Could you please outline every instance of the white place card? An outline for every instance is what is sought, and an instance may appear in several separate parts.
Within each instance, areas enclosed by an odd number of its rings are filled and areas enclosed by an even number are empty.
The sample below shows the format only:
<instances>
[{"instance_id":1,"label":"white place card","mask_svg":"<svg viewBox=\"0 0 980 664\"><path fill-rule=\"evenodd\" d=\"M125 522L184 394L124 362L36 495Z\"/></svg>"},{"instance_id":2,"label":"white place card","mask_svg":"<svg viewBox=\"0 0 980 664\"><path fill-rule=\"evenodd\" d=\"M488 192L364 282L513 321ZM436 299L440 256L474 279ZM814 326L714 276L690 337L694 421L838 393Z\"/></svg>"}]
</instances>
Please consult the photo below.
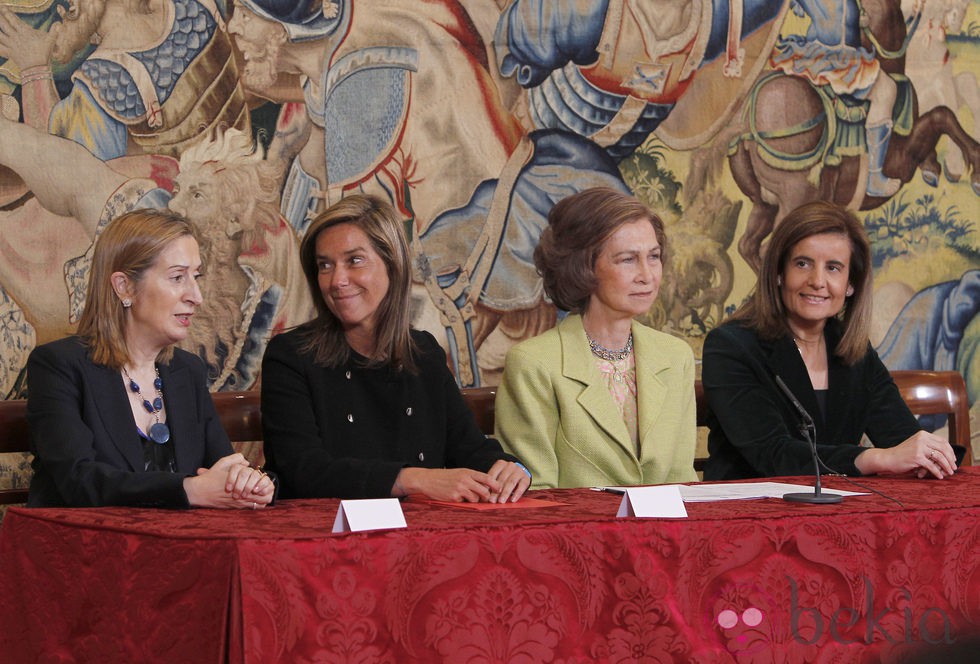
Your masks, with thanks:
<instances>
[{"instance_id":1,"label":"white place card","mask_svg":"<svg viewBox=\"0 0 980 664\"><path fill-rule=\"evenodd\" d=\"M687 518L687 514L679 487L675 485L663 485L626 488L616 517L628 517Z\"/></svg>"},{"instance_id":2,"label":"white place card","mask_svg":"<svg viewBox=\"0 0 980 664\"><path fill-rule=\"evenodd\" d=\"M379 499L342 500L338 509L332 532L354 532L407 527L399 500L395 498Z\"/></svg>"}]
</instances>

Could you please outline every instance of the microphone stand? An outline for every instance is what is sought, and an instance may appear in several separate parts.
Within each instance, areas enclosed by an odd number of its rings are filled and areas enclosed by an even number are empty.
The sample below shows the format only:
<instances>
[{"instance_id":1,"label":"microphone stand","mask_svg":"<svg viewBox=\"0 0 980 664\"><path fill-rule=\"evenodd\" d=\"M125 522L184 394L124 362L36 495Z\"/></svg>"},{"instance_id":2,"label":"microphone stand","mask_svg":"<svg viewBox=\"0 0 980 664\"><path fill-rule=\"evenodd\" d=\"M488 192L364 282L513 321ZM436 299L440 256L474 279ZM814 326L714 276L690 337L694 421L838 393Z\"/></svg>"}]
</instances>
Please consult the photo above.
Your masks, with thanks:
<instances>
[{"instance_id":1,"label":"microphone stand","mask_svg":"<svg viewBox=\"0 0 980 664\"><path fill-rule=\"evenodd\" d=\"M810 415L783 381L780 376L776 375L775 380L780 388L794 406L800 415L799 431L810 446L815 468L815 485L813 493L798 492L784 494L783 499L790 502L814 504L834 504L842 502L842 496L835 494L826 494L822 493L820 465L815 438L815 423Z\"/></svg>"}]
</instances>

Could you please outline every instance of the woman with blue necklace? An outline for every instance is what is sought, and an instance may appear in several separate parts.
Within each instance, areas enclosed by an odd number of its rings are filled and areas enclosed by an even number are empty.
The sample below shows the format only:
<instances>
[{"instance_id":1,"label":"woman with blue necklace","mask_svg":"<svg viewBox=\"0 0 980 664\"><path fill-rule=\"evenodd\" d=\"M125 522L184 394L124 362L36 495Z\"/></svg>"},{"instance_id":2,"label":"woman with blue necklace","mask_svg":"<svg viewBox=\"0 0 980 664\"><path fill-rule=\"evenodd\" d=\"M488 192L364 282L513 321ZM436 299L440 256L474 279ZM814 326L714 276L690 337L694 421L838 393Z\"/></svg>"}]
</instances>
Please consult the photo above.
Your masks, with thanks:
<instances>
[{"instance_id":1,"label":"woman with blue necklace","mask_svg":"<svg viewBox=\"0 0 980 664\"><path fill-rule=\"evenodd\" d=\"M186 337L195 311L202 301L199 285L201 262L197 239L189 223L173 213L147 210L127 213L110 223L96 242L84 308L76 335L36 347L28 359L28 417L32 432L33 474L28 501L29 506L80 506L218 507L255 509L269 504L275 491L271 479L232 450L207 390L204 363L198 358L173 346Z\"/></svg>"}]
</instances>

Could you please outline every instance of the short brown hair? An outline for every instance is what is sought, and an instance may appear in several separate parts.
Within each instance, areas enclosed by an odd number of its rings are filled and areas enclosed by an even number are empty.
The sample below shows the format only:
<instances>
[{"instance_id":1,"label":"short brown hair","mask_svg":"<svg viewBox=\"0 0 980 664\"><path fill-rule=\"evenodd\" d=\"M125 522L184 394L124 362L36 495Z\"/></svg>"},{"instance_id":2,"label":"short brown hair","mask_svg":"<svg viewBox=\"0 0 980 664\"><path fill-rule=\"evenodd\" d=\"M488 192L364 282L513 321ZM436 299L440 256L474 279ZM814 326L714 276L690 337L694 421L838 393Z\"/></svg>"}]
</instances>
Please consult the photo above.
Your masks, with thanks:
<instances>
[{"instance_id":1,"label":"short brown hair","mask_svg":"<svg viewBox=\"0 0 980 664\"><path fill-rule=\"evenodd\" d=\"M398 214L390 204L375 196L358 194L343 198L314 219L301 244L300 253L303 269L317 313L316 317L304 326L307 331L304 351L313 353L318 364L329 367L337 367L348 361L350 349L341 323L327 306L319 286L316 244L319 234L328 228L342 224L351 224L366 234L385 265L389 282L388 290L379 305L376 332L376 355L371 361L414 371L416 366L412 356L414 349L410 334L410 314L411 266L405 228Z\"/></svg>"},{"instance_id":2,"label":"short brown hair","mask_svg":"<svg viewBox=\"0 0 980 664\"><path fill-rule=\"evenodd\" d=\"M137 289L146 272L155 262L170 243L182 237L189 236L198 240L190 223L178 214L165 210L146 209L128 212L111 221L96 241L88 283L85 307L80 317L77 334L86 341L92 362L118 370L131 360L125 341L126 319L125 310L112 285L112 273L123 272ZM168 346L158 355L157 362L169 362L172 355L172 346Z\"/></svg>"},{"instance_id":3,"label":"short brown hair","mask_svg":"<svg viewBox=\"0 0 980 664\"><path fill-rule=\"evenodd\" d=\"M853 289L853 294L847 298L839 318L843 322L844 334L835 352L846 364L854 364L867 353L872 306L872 272L870 244L862 225L853 212L829 202L815 201L801 206L792 211L782 220L772 236L763 259L761 270L750 298L731 318L743 320L763 338L773 340L790 332L786 310L781 297L779 282L794 245L811 236L826 234L844 235L848 240L851 248L849 270L849 283Z\"/></svg>"},{"instance_id":4,"label":"short brown hair","mask_svg":"<svg viewBox=\"0 0 980 664\"><path fill-rule=\"evenodd\" d=\"M598 284L594 270L597 259L606 241L624 224L644 219L651 223L661 249L661 261L667 260L667 240L663 222L652 210L632 196L609 187L598 187L585 190L562 199L550 211L547 226L542 233L534 253L535 266L542 278L545 291L554 304L564 310L574 313L583 313Z\"/></svg>"}]
</instances>

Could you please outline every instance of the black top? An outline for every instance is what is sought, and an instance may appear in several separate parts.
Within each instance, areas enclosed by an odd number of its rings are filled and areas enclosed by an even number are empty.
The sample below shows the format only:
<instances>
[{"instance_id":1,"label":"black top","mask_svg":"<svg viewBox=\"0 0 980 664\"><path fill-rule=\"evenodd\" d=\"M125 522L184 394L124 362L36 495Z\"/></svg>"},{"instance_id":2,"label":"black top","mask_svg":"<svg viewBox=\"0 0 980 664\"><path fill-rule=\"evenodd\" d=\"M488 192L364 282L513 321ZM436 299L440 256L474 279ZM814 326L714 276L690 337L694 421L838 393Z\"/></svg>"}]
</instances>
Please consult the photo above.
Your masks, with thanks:
<instances>
[{"instance_id":1,"label":"black top","mask_svg":"<svg viewBox=\"0 0 980 664\"><path fill-rule=\"evenodd\" d=\"M131 410L129 396L119 371L91 362L86 345L76 336L35 347L27 361L28 389L27 413L32 435L33 473L28 500L28 506L88 506L121 505L167 507L189 507L182 479L232 453L231 445L220 423L206 385L206 370L201 359L177 348L170 363L159 365L177 472L145 471L145 454Z\"/></svg>"},{"instance_id":2,"label":"black top","mask_svg":"<svg viewBox=\"0 0 980 664\"><path fill-rule=\"evenodd\" d=\"M869 344L867 355L850 367L833 353L840 339L840 325L833 319L825 326L829 376L825 407L820 408L804 362L790 335L772 342L761 340L754 331L737 322L729 322L711 331L704 343L702 380L710 411L707 420L710 429L708 441L709 458L703 475L706 480L813 474L814 468L810 447L799 432L799 415L773 379L778 374L816 422L816 439L820 458L833 470L851 475L860 475L853 462L863 450L858 444L865 432L877 447L892 447L919 431L918 423L907 407L889 373Z\"/></svg>"},{"instance_id":3,"label":"black top","mask_svg":"<svg viewBox=\"0 0 980 664\"><path fill-rule=\"evenodd\" d=\"M824 422L827 409L828 396L828 389L823 389L821 390L814 390L814 392L819 410L819 412L810 414L814 417L814 419L822 423Z\"/></svg>"},{"instance_id":4,"label":"black top","mask_svg":"<svg viewBox=\"0 0 980 664\"><path fill-rule=\"evenodd\" d=\"M143 450L144 460L143 471L153 471L176 472L176 462L174 454L174 442L172 437L165 443L157 443L147 438L141 430L138 436Z\"/></svg>"},{"instance_id":5,"label":"black top","mask_svg":"<svg viewBox=\"0 0 980 664\"><path fill-rule=\"evenodd\" d=\"M416 357L417 375L388 367L366 368L364 358L354 353L346 365L331 370L315 364L312 355L300 352L302 328L274 337L267 346L262 365L262 406L265 452L269 468L279 473L282 497L319 497L364 498L389 497L398 472L404 467L448 468L463 467L485 472L499 459L517 460L504 453L499 443L481 433L447 366L445 352L428 332L411 331L419 351Z\"/></svg>"}]
</instances>

